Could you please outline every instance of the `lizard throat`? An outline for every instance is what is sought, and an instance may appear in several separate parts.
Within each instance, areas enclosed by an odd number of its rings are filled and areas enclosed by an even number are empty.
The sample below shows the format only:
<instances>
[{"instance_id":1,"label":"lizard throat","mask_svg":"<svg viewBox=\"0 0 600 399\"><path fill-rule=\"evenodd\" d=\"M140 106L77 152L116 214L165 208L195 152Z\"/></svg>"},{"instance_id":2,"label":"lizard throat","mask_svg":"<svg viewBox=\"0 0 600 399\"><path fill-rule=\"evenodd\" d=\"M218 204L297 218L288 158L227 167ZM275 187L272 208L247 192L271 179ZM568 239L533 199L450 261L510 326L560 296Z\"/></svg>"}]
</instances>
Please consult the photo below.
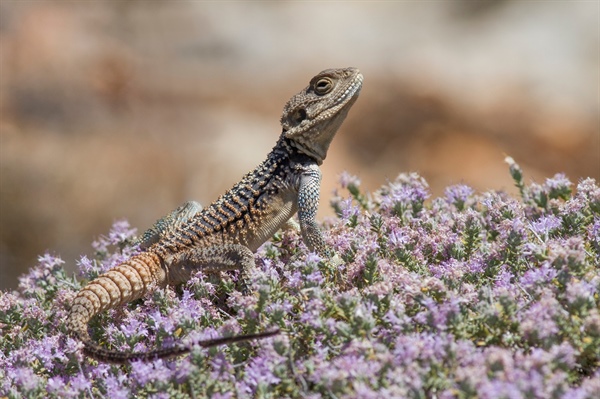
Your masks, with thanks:
<instances>
[{"instance_id":1,"label":"lizard throat","mask_svg":"<svg viewBox=\"0 0 600 399\"><path fill-rule=\"evenodd\" d=\"M326 157L327 149L316 148L312 148L307 146L302 143L298 142L299 141L290 140L289 145L294 148L299 152L308 156L316 161L318 165L321 165Z\"/></svg>"}]
</instances>

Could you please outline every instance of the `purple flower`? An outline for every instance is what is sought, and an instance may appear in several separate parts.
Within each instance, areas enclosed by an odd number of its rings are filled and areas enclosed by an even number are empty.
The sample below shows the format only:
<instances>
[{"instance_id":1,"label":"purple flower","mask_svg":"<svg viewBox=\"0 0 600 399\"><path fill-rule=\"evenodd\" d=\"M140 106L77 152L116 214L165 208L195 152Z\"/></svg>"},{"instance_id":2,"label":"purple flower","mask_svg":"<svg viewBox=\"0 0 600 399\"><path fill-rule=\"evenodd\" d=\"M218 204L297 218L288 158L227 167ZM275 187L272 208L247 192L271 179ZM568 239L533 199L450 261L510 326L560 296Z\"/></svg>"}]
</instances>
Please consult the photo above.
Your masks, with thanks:
<instances>
[{"instance_id":1,"label":"purple flower","mask_svg":"<svg viewBox=\"0 0 600 399\"><path fill-rule=\"evenodd\" d=\"M159 327L162 330L168 334L172 334L175 329L175 323L173 319L169 316L163 316L158 310L154 310L156 311L151 312L149 316L155 326Z\"/></svg>"},{"instance_id":2,"label":"purple flower","mask_svg":"<svg viewBox=\"0 0 600 399\"><path fill-rule=\"evenodd\" d=\"M579 388L573 389L580 394L585 393L585 398L594 398L600 390L600 369L597 369L593 374L583 379Z\"/></svg>"},{"instance_id":3,"label":"purple flower","mask_svg":"<svg viewBox=\"0 0 600 399\"><path fill-rule=\"evenodd\" d=\"M345 171L339 175L338 179L339 183L342 188L346 188L350 186L354 186L356 187L360 186L360 179L357 177Z\"/></svg>"},{"instance_id":4,"label":"purple flower","mask_svg":"<svg viewBox=\"0 0 600 399\"><path fill-rule=\"evenodd\" d=\"M595 217L593 223L588 226L588 231L587 235L590 243L595 249L596 253L600 253L600 217Z\"/></svg>"},{"instance_id":5,"label":"purple flower","mask_svg":"<svg viewBox=\"0 0 600 399\"><path fill-rule=\"evenodd\" d=\"M600 286L600 277L597 277L595 283L590 281L590 282L578 280L573 281L567 284L566 290L565 292L567 301L573 306L578 307L584 305L588 308L594 307L594 296L598 291L597 286Z\"/></svg>"},{"instance_id":6,"label":"purple flower","mask_svg":"<svg viewBox=\"0 0 600 399\"><path fill-rule=\"evenodd\" d=\"M171 379L172 373L168 368L164 367L164 363L163 360L157 360L153 362L134 361L136 362L131 363L131 375L133 379L139 386L143 386L154 381L159 381L163 382Z\"/></svg>"},{"instance_id":7,"label":"purple flower","mask_svg":"<svg viewBox=\"0 0 600 399\"><path fill-rule=\"evenodd\" d=\"M357 218L360 212L360 208L354 204L352 198L348 198L340 201L339 205L341 213L340 215L342 223L347 224L354 218Z\"/></svg>"},{"instance_id":8,"label":"purple flower","mask_svg":"<svg viewBox=\"0 0 600 399\"><path fill-rule=\"evenodd\" d=\"M392 248L402 248L412 240L409 233L409 228L394 228L389 232L388 239L388 243L391 244Z\"/></svg>"},{"instance_id":9,"label":"purple flower","mask_svg":"<svg viewBox=\"0 0 600 399\"><path fill-rule=\"evenodd\" d=\"M64 378L59 376L56 376L48 378L47 383L47 391L56 395L60 394L60 393L64 392L65 388L65 383L63 379Z\"/></svg>"},{"instance_id":10,"label":"purple flower","mask_svg":"<svg viewBox=\"0 0 600 399\"><path fill-rule=\"evenodd\" d=\"M559 327L554 320L563 312L562 308L550 291L546 290L538 301L532 303L529 308L525 309L520 315L521 323L520 328L524 336L532 342L544 341L555 336L559 331Z\"/></svg>"},{"instance_id":11,"label":"purple flower","mask_svg":"<svg viewBox=\"0 0 600 399\"><path fill-rule=\"evenodd\" d=\"M37 259L39 264L31 269L28 273L20 277L19 278L19 287L25 294L34 295L34 294L43 295L48 286L49 285L57 285L56 275L62 269L62 265L65 263L61 258L53 256L47 253Z\"/></svg>"},{"instance_id":12,"label":"purple flower","mask_svg":"<svg viewBox=\"0 0 600 399\"><path fill-rule=\"evenodd\" d=\"M36 375L33 370L27 367L17 367L19 368L11 369L7 370L7 376L12 379L14 384L25 392L34 390L41 383L41 378Z\"/></svg>"},{"instance_id":13,"label":"purple flower","mask_svg":"<svg viewBox=\"0 0 600 399\"><path fill-rule=\"evenodd\" d=\"M322 284L325 280L319 270L316 270L311 273L305 276L306 281L310 283L317 286Z\"/></svg>"},{"instance_id":14,"label":"purple flower","mask_svg":"<svg viewBox=\"0 0 600 399\"><path fill-rule=\"evenodd\" d=\"M600 186L598 186L596 180L589 177L581 180L577 187L577 196L583 196L586 201L595 202L600 201Z\"/></svg>"},{"instance_id":15,"label":"purple flower","mask_svg":"<svg viewBox=\"0 0 600 399\"><path fill-rule=\"evenodd\" d=\"M373 389L364 382L362 381L356 381L352 383L354 389L354 393L352 396L353 398L368 399L378 399L382 397L382 393L377 390Z\"/></svg>"},{"instance_id":16,"label":"purple flower","mask_svg":"<svg viewBox=\"0 0 600 399\"><path fill-rule=\"evenodd\" d=\"M114 223L108 235L109 236L102 236L92 243L92 246L96 252L98 254L102 257L102 261L97 266L98 272L102 273L123 262L133 255L139 252L137 247L125 246L122 251L111 251L111 247L119 247L133 238L137 229L130 228L129 223L123 220Z\"/></svg>"},{"instance_id":17,"label":"purple flower","mask_svg":"<svg viewBox=\"0 0 600 399\"><path fill-rule=\"evenodd\" d=\"M561 219L553 215L549 215L547 216L543 216L538 220L531 223L531 227L534 232L540 236L547 237L550 232L560 227L561 225Z\"/></svg>"},{"instance_id":18,"label":"purple flower","mask_svg":"<svg viewBox=\"0 0 600 399\"><path fill-rule=\"evenodd\" d=\"M131 228L129 222L125 220L119 220L114 223L110 231L108 236L108 240L111 245L117 245L122 243L134 237L137 229Z\"/></svg>"},{"instance_id":19,"label":"purple flower","mask_svg":"<svg viewBox=\"0 0 600 399\"><path fill-rule=\"evenodd\" d=\"M445 194L446 200L449 204L456 205L457 209L462 210L467 202L469 197L473 195L474 191L471 187L461 184L448 187L445 190Z\"/></svg>"},{"instance_id":20,"label":"purple flower","mask_svg":"<svg viewBox=\"0 0 600 399\"><path fill-rule=\"evenodd\" d=\"M566 175L562 173L558 173L552 178L547 178L543 188L547 191L550 198L561 198L566 199L571 192L570 186L573 185L566 176Z\"/></svg>"},{"instance_id":21,"label":"purple flower","mask_svg":"<svg viewBox=\"0 0 600 399\"><path fill-rule=\"evenodd\" d=\"M96 263L91 260L84 254L77 263L77 267L80 276L86 276L84 277L100 274Z\"/></svg>"},{"instance_id":22,"label":"purple flower","mask_svg":"<svg viewBox=\"0 0 600 399\"><path fill-rule=\"evenodd\" d=\"M317 254L313 252L309 252L311 253L308 253L305 259L305 261L307 264L311 264L315 265L319 263L322 259L322 257Z\"/></svg>"},{"instance_id":23,"label":"purple flower","mask_svg":"<svg viewBox=\"0 0 600 399\"><path fill-rule=\"evenodd\" d=\"M246 368L246 373L244 377L244 385L249 392L254 392L261 387L278 384L281 380L274 372L278 364L285 364L286 359L267 345L262 347L257 356L250 362L249 367Z\"/></svg>"},{"instance_id":24,"label":"purple flower","mask_svg":"<svg viewBox=\"0 0 600 399\"><path fill-rule=\"evenodd\" d=\"M402 218L407 217L411 215L415 216L421 210L423 203L429 196L429 189L428 185L424 179L413 172L412 174L400 174L395 181L390 183L382 188L377 194L380 203L380 207L382 211L388 214L393 214Z\"/></svg>"},{"instance_id":25,"label":"purple flower","mask_svg":"<svg viewBox=\"0 0 600 399\"><path fill-rule=\"evenodd\" d=\"M124 322L119 325L120 330L125 336L130 338L133 337L142 337L140 336L147 337L148 335L148 330L145 324L139 320L134 318L127 318Z\"/></svg>"},{"instance_id":26,"label":"purple flower","mask_svg":"<svg viewBox=\"0 0 600 399\"><path fill-rule=\"evenodd\" d=\"M83 393L84 392L88 392L88 394L91 387L91 383L86 376L82 374L79 374L70 380L70 384L73 390Z\"/></svg>"},{"instance_id":27,"label":"purple flower","mask_svg":"<svg viewBox=\"0 0 600 399\"><path fill-rule=\"evenodd\" d=\"M11 309L18 307L19 303L19 297L16 295L12 293L8 292L1 292L0 290L0 312L7 313Z\"/></svg>"},{"instance_id":28,"label":"purple flower","mask_svg":"<svg viewBox=\"0 0 600 399\"><path fill-rule=\"evenodd\" d=\"M451 259L447 261L444 261L437 265L430 265L429 268L430 271L434 277L443 279L444 278L450 279L456 281L460 280L464 275L469 270L466 263L455 259Z\"/></svg>"},{"instance_id":29,"label":"purple flower","mask_svg":"<svg viewBox=\"0 0 600 399\"><path fill-rule=\"evenodd\" d=\"M100 313L88 326L94 341L108 348L142 351L162 346L190 345L193 354L149 363L137 362L123 367L90 360L82 354L80 341L64 335L67 315L77 288L60 258L45 254L22 279L18 290L0 294L0 397L76 397L98 395L115 398L185 396L192 390L197 397L364 397L428 397L451 398L460 393L470 397L542 397L595 398L600 387L596 353L600 352L599 272L597 258L600 251L600 189L593 179L582 180L573 196L567 179L559 174L542 185L525 185L521 169L513 162L510 169L522 195L518 198L495 192L477 194L463 184L449 187L443 196L426 203L429 187L417 174L401 175L372 196L358 192L358 179L348 175L340 177L353 199L336 198L334 204L341 217L322 226L327 242L346 263L331 269L327 258L308 252L298 232L286 231L261 247L256 255L256 267L250 271L250 293L239 292L239 270L206 275L201 269L180 287L160 288L136 302ZM134 229L120 222L95 243L96 253L79 261L79 270L89 279L139 251L129 244ZM264 330L278 325L282 332L270 340L253 340L208 349L193 347L198 340Z\"/></svg>"},{"instance_id":30,"label":"purple flower","mask_svg":"<svg viewBox=\"0 0 600 399\"><path fill-rule=\"evenodd\" d=\"M288 285L292 288L297 289L303 286L304 282L304 278L302 272L297 269L293 269L295 270L288 271L284 271L284 275L285 277L288 281Z\"/></svg>"},{"instance_id":31,"label":"purple flower","mask_svg":"<svg viewBox=\"0 0 600 399\"><path fill-rule=\"evenodd\" d=\"M557 270L553 268L549 262L543 262L539 267L530 269L531 270L526 271L520 279L520 283L525 289L532 288L536 286L544 287L551 283L551 282L557 275Z\"/></svg>"},{"instance_id":32,"label":"purple flower","mask_svg":"<svg viewBox=\"0 0 600 399\"><path fill-rule=\"evenodd\" d=\"M493 380L482 384L479 388L478 393L480 398L485 399L494 399L498 398L515 399L520 399L525 398L521 390L518 385L512 382L508 382L499 380Z\"/></svg>"},{"instance_id":33,"label":"purple flower","mask_svg":"<svg viewBox=\"0 0 600 399\"><path fill-rule=\"evenodd\" d=\"M495 279L495 287L498 288L507 290L512 288L513 284L514 274L510 270L504 265L498 269L499 271Z\"/></svg>"},{"instance_id":34,"label":"purple flower","mask_svg":"<svg viewBox=\"0 0 600 399\"><path fill-rule=\"evenodd\" d=\"M130 391L127 387L128 383L127 378L124 374L118 376L110 375L106 376L104 380L107 392L110 393L110 397L116 399L126 399L132 396Z\"/></svg>"},{"instance_id":35,"label":"purple flower","mask_svg":"<svg viewBox=\"0 0 600 399\"><path fill-rule=\"evenodd\" d=\"M57 335L42 338L41 341L35 342L32 349L45 368L52 369L53 365L55 361L62 362L67 361L67 357L59 350L59 339Z\"/></svg>"}]
</instances>

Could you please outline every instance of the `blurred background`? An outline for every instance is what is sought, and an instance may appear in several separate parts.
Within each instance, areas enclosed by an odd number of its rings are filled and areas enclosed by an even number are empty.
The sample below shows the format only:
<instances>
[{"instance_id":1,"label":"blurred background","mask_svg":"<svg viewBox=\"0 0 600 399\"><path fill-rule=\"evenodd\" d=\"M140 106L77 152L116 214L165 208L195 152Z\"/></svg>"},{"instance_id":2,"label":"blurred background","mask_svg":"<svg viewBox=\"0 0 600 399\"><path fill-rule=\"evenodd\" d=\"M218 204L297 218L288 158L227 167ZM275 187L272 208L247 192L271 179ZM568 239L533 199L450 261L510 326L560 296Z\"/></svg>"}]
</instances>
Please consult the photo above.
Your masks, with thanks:
<instances>
[{"instance_id":1,"label":"blurred background","mask_svg":"<svg viewBox=\"0 0 600 399\"><path fill-rule=\"evenodd\" d=\"M119 1L0 1L0 289L16 288L17 278L47 250L62 256L71 272L80 254L91 254L90 242L107 231L115 219L126 219L141 231L188 198L208 204L264 158L280 134L279 120L284 103L323 68L354 66L360 68L365 77L362 93L332 145L322 169L324 178L319 218L332 215L328 203L340 173L345 170L358 176L370 191L403 172L416 171L426 178L434 195L440 195L448 184L465 183L479 190L496 189L515 193L503 157L510 154L524 169L527 181L541 181L563 171L573 182L588 176L600 179L599 44L599 2L587 1L482 1L309 3L285 2Z\"/></svg>"}]
</instances>

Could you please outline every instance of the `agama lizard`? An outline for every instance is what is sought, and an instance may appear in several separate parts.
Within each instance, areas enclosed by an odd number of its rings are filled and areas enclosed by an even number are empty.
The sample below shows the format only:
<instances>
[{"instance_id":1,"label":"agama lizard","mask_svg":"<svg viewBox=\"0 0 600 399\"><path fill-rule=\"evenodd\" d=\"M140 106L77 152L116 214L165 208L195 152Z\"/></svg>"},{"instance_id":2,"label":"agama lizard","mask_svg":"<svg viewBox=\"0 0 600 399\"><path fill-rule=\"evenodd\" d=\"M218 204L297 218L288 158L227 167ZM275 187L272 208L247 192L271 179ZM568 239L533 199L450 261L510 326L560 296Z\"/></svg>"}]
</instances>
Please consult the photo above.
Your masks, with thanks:
<instances>
[{"instance_id":1,"label":"agama lizard","mask_svg":"<svg viewBox=\"0 0 600 399\"><path fill-rule=\"evenodd\" d=\"M183 283L198 271L209 273L230 270L241 270L242 287L247 287L249 272L255 265L253 253L297 213L302 237L308 248L327 258L333 257L334 253L327 245L315 219L319 201L321 174L319 167L325 158L331 141L357 98L364 78L357 68L327 69L316 75L307 87L291 98L285 105L281 119L282 132L275 146L264 161L212 204L203 210L197 202L188 202L158 222L141 237L143 251L88 283L75 297L67 321L67 330L84 342L84 354L104 361L118 363L167 357L186 352L190 348L166 348L148 352L129 353L107 350L92 341L87 330L90 319L100 312L137 299L158 287ZM210 346L273 335L278 331L268 331L262 333L236 336L200 342L199 346Z\"/></svg>"}]
</instances>

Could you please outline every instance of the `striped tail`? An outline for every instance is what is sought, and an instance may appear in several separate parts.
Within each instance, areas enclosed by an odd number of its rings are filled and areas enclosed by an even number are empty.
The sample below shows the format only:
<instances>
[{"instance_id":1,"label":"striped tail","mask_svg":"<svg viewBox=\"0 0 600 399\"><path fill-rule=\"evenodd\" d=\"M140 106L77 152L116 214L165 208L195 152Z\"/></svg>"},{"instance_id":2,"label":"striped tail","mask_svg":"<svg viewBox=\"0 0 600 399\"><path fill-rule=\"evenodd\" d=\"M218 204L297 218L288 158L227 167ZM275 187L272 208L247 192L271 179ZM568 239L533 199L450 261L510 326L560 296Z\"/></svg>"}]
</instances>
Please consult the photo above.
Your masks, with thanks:
<instances>
[{"instance_id":1,"label":"striped tail","mask_svg":"<svg viewBox=\"0 0 600 399\"><path fill-rule=\"evenodd\" d=\"M162 266L161 258L153 252L145 252L131 258L118 266L103 274L87 284L75 297L66 324L70 332L84 342L87 348L99 348L92 342L88 332L88 323L94 316L100 312L137 299L143 296L153 288L166 285L166 273Z\"/></svg>"},{"instance_id":2,"label":"striped tail","mask_svg":"<svg viewBox=\"0 0 600 399\"><path fill-rule=\"evenodd\" d=\"M101 347L92 341L88 332L88 324L92 317L103 311L142 297L153 288L165 285L166 279L165 271L161 266L161 259L157 254L150 252L145 252L130 259L100 276L89 283L76 295L66 323L69 331L84 343L83 354L105 362L120 364L138 360L144 361L172 357L192 351L192 346L163 348L146 352L128 352L112 351ZM209 347L269 337L279 333L278 328L259 333L218 338L200 341L195 344L203 347Z\"/></svg>"}]
</instances>

